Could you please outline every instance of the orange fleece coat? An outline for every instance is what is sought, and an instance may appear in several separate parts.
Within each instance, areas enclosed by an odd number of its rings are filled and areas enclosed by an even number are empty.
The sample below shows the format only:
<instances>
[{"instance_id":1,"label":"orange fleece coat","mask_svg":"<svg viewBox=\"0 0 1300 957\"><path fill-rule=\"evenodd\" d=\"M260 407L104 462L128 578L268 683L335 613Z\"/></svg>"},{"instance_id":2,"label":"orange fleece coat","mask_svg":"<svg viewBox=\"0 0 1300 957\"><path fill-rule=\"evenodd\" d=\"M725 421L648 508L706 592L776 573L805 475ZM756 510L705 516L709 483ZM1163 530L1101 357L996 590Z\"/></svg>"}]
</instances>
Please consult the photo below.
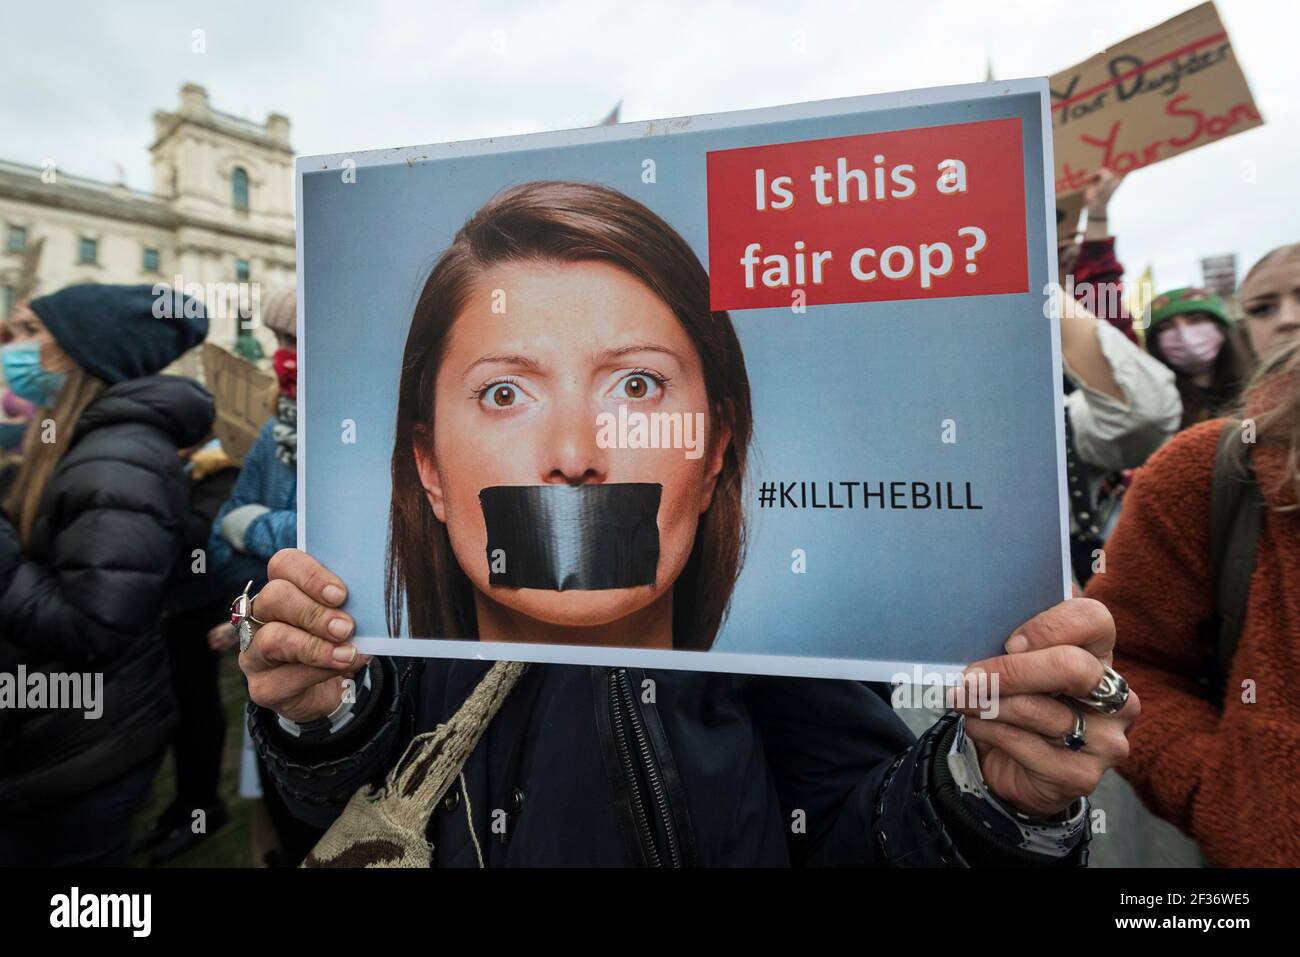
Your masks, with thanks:
<instances>
[{"instance_id":1,"label":"orange fleece coat","mask_svg":"<svg viewBox=\"0 0 1300 957\"><path fill-rule=\"evenodd\" d=\"M1223 711L1199 695L1195 678L1206 671L1206 654L1197 625L1214 615L1214 586L1209 573L1209 518L1213 464L1223 418L1194 426L1175 437L1139 470L1125 499L1122 516L1105 549L1105 572L1092 578L1085 594L1108 605L1117 625L1115 666L1141 697L1142 714L1130 730L1131 757L1121 771L1152 810L1195 838L1209 862L1219 866L1300 866L1300 513L1268 510L1262 520L1244 627L1228 676ZM1272 506L1294 502L1294 493L1286 487L1283 449L1260 444L1251 457L1266 501Z\"/></svg>"}]
</instances>

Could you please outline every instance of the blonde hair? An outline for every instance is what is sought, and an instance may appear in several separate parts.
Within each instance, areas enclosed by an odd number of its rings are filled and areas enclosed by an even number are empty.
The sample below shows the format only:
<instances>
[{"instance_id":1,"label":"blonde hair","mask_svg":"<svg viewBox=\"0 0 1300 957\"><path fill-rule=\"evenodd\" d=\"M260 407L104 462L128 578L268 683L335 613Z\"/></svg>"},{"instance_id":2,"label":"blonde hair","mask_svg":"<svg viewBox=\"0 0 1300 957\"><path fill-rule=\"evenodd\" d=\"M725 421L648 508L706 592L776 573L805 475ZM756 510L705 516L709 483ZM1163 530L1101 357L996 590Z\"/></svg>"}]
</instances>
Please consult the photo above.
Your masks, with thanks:
<instances>
[{"instance_id":1,"label":"blonde hair","mask_svg":"<svg viewBox=\"0 0 1300 957\"><path fill-rule=\"evenodd\" d=\"M1274 351L1268 359L1262 362L1246 386L1240 401L1239 417L1252 419L1255 424L1257 443L1271 443L1282 447L1285 457L1285 472L1280 489L1291 488L1293 503L1279 507L1279 511L1300 511L1300 338ZM1245 457L1249 446L1245 442L1232 444L1237 464L1244 469Z\"/></svg>"},{"instance_id":2,"label":"blonde hair","mask_svg":"<svg viewBox=\"0 0 1300 957\"><path fill-rule=\"evenodd\" d=\"M67 371L67 377L52 407L39 407L34 411L23 443L21 464L4 504L5 510L17 528L23 550L29 549L32 530L43 494L53 473L69 447L70 440L84 411L106 388L106 384L77 365ZM43 442L44 424L51 420L56 427L55 441Z\"/></svg>"},{"instance_id":3,"label":"blonde hair","mask_svg":"<svg viewBox=\"0 0 1300 957\"><path fill-rule=\"evenodd\" d=\"M1246 286L1259 269L1266 265L1279 259L1283 260L1300 257L1300 242L1276 247L1258 260L1248 271L1240 284L1238 292L1240 297L1244 292Z\"/></svg>"}]
</instances>

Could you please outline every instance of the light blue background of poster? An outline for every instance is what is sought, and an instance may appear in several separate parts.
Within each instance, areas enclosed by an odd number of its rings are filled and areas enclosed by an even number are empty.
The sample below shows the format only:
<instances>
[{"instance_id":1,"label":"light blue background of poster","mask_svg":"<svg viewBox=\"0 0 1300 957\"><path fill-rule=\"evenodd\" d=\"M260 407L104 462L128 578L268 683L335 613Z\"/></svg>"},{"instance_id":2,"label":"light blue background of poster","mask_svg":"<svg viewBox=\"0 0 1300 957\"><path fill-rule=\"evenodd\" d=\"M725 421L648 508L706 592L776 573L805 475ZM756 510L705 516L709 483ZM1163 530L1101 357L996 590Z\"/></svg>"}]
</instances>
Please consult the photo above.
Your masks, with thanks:
<instances>
[{"instance_id":1,"label":"light blue background of poster","mask_svg":"<svg viewBox=\"0 0 1300 957\"><path fill-rule=\"evenodd\" d=\"M548 177L603 183L645 203L679 230L708 267L705 151L1018 116L1023 134L1029 273L1026 294L811 307L802 316L785 309L733 311L751 383L755 423L746 506L750 529L746 560L715 649L732 652L949 663L995 654L1015 626L1061 599L1063 578L1051 329L1041 310L1047 274L1040 99L1028 94L664 136L359 168L351 184L336 170L302 174L302 260L305 306L307 549L344 578L360 636L384 636L383 583L389 498L389 468L400 360L412 309L428 272L462 223L494 193L510 185ZM958 490L969 480L982 510L759 509L758 483L766 481L951 481ZM956 420L957 443L941 442L941 422ZM342 421L356 422L356 444L340 442ZM793 549L806 552L806 574L791 572ZM655 160L656 183L642 183L642 161Z\"/></svg>"}]
</instances>

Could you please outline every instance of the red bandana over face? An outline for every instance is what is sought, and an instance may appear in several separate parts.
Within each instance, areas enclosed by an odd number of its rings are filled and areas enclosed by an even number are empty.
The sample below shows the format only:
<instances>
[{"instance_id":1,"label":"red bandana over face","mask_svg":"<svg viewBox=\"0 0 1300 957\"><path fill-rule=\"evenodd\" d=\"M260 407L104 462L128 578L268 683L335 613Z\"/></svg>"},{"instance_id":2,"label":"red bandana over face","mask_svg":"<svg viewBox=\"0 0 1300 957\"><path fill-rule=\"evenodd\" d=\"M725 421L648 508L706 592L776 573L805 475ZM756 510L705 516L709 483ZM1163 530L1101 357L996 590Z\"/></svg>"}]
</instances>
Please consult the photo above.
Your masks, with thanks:
<instances>
[{"instance_id":1,"label":"red bandana over face","mask_svg":"<svg viewBox=\"0 0 1300 957\"><path fill-rule=\"evenodd\" d=\"M296 398L296 353L293 349L281 348L275 351L273 355L273 366L281 392L291 398Z\"/></svg>"}]
</instances>

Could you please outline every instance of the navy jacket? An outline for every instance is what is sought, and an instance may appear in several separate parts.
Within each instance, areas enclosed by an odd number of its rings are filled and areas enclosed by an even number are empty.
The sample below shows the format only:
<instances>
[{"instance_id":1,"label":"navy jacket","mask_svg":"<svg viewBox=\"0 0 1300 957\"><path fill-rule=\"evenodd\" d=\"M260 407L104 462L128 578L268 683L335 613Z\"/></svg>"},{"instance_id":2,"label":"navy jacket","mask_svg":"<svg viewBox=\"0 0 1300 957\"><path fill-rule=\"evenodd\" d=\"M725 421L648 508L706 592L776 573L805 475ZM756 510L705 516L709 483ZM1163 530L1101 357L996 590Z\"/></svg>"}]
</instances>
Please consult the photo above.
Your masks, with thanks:
<instances>
[{"instance_id":1,"label":"navy jacket","mask_svg":"<svg viewBox=\"0 0 1300 957\"><path fill-rule=\"evenodd\" d=\"M1086 859L1086 841L1065 859L1051 859L1010 848L1003 854L961 816L938 810L931 785L934 754L945 754L958 728L955 714L941 721L918 742L893 712L881 687L857 682L576 666L532 665L494 719L463 770L466 791L457 785L432 813L429 828L438 866L478 866L480 849L487 866L721 866L1034 864L1072 866ZM292 811L306 822L326 828L359 785L382 779L411 737L450 717L490 666L490 662L377 658L369 665L374 688L351 723L330 740L308 744L283 732L272 713L250 705L250 726L258 749Z\"/></svg>"}]
</instances>

